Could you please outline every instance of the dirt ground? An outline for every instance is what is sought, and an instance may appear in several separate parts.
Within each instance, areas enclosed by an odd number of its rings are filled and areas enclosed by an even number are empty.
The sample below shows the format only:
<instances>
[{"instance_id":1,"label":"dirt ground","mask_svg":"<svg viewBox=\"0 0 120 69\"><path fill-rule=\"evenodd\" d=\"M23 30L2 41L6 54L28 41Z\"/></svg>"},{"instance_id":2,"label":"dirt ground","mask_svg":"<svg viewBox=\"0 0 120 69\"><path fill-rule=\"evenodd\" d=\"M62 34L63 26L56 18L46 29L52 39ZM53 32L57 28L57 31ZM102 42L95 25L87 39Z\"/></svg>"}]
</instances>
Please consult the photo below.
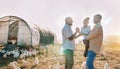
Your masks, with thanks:
<instances>
[{"instance_id":1,"label":"dirt ground","mask_svg":"<svg viewBox=\"0 0 120 69\"><path fill-rule=\"evenodd\" d=\"M41 47L40 50L41 50L39 54L37 56L39 59L39 64L35 66L34 67L34 63L35 57L34 56L32 57L25 58L26 62L27 61L31 63L25 67L27 68L20 68L23 69L58 69L58 67L61 67L61 69L64 69L64 56L60 54L60 46L62 45L58 45L59 44L55 45L50 45L48 48L48 54L46 55L47 52L45 48ZM104 51L104 55L98 55L96 58L94 65L95 65L95 69L104 69L105 62L106 64L107 62L110 68L111 69L120 69L120 68L116 68L120 65L120 47L118 46L109 46L105 45L102 49ZM83 57L84 45L82 44L76 44L76 48L74 54L74 65L73 69L81 69L81 67L82 63L86 61L86 59L87 58ZM4 62L8 62L7 63L5 66L3 61L3 64L1 60L0 62L0 69L13 69L10 65L9 67L10 62L15 61L19 62L18 63L19 68L20 67L25 66L22 63L22 59L17 59L13 60L9 59ZM9 62L6 61L10 60L9 61ZM2 60L6 60L4 59L3 59Z\"/></svg>"}]
</instances>

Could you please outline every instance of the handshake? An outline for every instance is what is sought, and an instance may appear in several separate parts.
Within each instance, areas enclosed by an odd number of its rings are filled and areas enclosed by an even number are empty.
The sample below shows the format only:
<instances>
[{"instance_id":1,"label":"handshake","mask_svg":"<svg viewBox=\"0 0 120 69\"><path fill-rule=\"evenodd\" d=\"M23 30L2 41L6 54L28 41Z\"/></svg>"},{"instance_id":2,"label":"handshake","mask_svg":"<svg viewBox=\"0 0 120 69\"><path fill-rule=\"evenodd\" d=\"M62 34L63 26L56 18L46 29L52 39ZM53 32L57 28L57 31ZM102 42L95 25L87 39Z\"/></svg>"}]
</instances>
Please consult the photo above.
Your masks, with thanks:
<instances>
[{"instance_id":1,"label":"handshake","mask_svg":"<svg viewBox=\"0 0 120 69\"><path fill-rule=\"evenodd\" d=\"M80 33L80 30L77 26L76 29L76 33Z\"/></svg>"},{"instance_id":2,"label":"handshake","mask_svg":"<svg viewBox=\"0 0 120 69\"><path fill-rule=\"evenodd\" d=\"M75 37L76 38L77 38L82 35L79 28L77 27L76 26Z\"/></svg>"}]
</instances>

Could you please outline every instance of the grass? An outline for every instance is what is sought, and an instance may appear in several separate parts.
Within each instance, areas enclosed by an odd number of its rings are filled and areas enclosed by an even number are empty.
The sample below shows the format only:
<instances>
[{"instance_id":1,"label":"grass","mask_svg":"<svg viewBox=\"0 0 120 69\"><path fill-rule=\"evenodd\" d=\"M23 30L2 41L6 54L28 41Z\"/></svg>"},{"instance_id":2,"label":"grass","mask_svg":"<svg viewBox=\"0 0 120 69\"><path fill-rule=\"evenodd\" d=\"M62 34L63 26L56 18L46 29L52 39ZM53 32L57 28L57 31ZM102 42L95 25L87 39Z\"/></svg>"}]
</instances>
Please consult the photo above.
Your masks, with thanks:
<instances>
[{"instance_id":1,"label":"grass","mask_svg":"<svg viewBox=\"0 0 120 69\"><path fill-rule=\"evenodd\" d=\"M39 58L40 63L35 67L32 69L50 69L55 66L57 66L57 64L61 62L62 66L64 66L64 63L62 59L61 61L61 57L63 57L63 55L60 55L60 51L59 53L60 47L62 45L56 44L54 45L50 45L48 48L48 52L47 56L46 53L47 53L45 48L41 47L40 50L41 52L37 55ZM120 64L120 57L119 59L120 55L120 49L119 51L120 47L119 46L111 45L113 46L104 45L103 48L104 53L105 51L105 55L102 56L98 55L95 61L95 69L103 69L104 67L104 65L107 61L110 67L110 69L116 69L116 65L119 64ZM84 45L82 44L76 44L76 49L74 53L75 53L74 56L74 65L73 69L80 69L80 68L82 64L82 62L83 62L87 59L83 57ZM7 60L3 62L7 62L6 64L2 63L3 65L0 64L1 68L0 66L0 69L10 69L9 63L12 61L16 61L15 60L19 63L19 66L22 66L21 59L16 59L12 60L12 58L10 59L0 59L3 60ZM26 60L32 64L34 61L35 57L31 57L24 59Z\"/></svg>"}]
</instances>

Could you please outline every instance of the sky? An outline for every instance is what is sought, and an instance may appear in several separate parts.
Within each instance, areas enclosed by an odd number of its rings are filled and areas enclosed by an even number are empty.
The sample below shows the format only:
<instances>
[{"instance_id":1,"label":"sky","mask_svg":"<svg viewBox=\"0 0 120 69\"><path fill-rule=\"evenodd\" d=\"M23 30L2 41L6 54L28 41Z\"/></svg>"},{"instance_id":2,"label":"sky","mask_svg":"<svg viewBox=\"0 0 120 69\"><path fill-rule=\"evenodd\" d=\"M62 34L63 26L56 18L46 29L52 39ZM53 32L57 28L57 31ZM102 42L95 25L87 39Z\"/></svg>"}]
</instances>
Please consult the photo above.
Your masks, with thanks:
<instances>
[{"instance_id":1,"label":"sky","mask_svg":"<svg viewBox=\"0 0 120 69\"><path fill-rule=\"evenodd\" d=\"M103 26L105 36L110 35L120 35L120 8L120 0L0 0L0 17L11 15L17 16L21 18L22 18L29 23L31 23L39 25L46 28L48 27L49 28L57 35L58 41L61 41L62 39L61 30L65 23L64 21L65 17L69 17L68 16L72 17L74 22L73 21L73 26L72 28L74 32L76 27L77 27L81 28L82 26L83 19L86 17L90 17L90 21L89 25L92 27L94 26L93 21L93 16L96 14L100 14L104 17L103 18L101 22Z\"/></svg>"}]
</instances>

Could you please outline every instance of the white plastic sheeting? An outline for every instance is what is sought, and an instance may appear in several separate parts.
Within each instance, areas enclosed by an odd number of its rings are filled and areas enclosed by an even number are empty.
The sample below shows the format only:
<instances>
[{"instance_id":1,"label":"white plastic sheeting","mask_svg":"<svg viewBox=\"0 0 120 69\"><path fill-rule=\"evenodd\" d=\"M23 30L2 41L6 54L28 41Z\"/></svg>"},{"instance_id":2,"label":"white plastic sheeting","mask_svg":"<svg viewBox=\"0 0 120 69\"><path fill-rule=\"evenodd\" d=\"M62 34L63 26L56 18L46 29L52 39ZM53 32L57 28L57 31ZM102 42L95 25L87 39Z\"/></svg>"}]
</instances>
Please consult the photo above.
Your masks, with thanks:
<instances>
[{"instance_id":1,"label":"white plastic sheeting","mask_svg":"<svg viewBox=\"0 0 120 69\"><path fill-rule=\"evenodd\" d=\"M19 21L19 25L18 36L17 42L19 42L16 44L24 46L22 45L28 45L26 46L32 45L32 39L31 41L32 37L32 34L30 33L32 33L28 25L25 25L27 24L22 21Z\"/></svg>"},{"instance_id":2,"label":"white plastic sheeting","mask_svg":"<svg viewBox=\"0 0 120 69\"><path fill-rule=\"evenodd\" d=\"M0 44L6 44L7 43L8 33L8 22L4 21L6 22L2 21L0 23Z\"/></svg>"},{"instance_id":3,"label":"white plastic sheeting","mask_svg":"<svg viewBox=\"0 0 120 69\"><path fill-rule=\"evenodd\" d=\"M0 19L0 44L5 44L9 41L7 40L16 39L17 41L17 45L20 46L35 46L41 44L47 45L48 44L54 43L54 37L55 39L54 35L55 36L50 30L42 29L38 26L30 24L27 23L27 22L20 18L15 16L6 16L1 18Z\"/></svg>"},{"instance_id":4,"label":"white plastic sheeting","mask_svg":"<svg viewBox=\"0 0 120 69\"><path fill-rule=\"evenodd\" d=\"M40 40L40 34L36 27L34 25L32 29L31 28L32 34L32 45L38 45Z\"/></svg>"}]
</instances>

